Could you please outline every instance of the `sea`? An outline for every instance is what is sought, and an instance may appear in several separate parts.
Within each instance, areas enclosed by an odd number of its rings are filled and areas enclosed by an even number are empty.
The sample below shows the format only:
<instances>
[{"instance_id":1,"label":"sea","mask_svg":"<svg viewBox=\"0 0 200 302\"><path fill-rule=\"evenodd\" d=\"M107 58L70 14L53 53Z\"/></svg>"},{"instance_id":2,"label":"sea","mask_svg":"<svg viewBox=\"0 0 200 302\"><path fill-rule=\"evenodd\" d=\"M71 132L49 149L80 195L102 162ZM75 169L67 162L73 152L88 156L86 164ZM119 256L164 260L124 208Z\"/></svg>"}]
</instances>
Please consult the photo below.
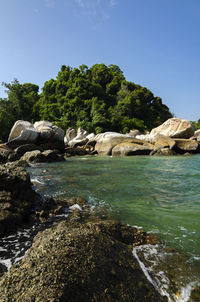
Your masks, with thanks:
<instances>
[{"instance_id":1,"label":"sea","mask_svg":"<svg viewBox=\"0 0 200 302\"><path fill-rule=\"evenodd\" d=\"M157 234L158 244L137 246L133 247L133 255L137 260L146 277L162 295L166 295L169 302L200 301L200 296L193 301L192 292L200 293L200 155L186 156L182 155L169 157L147 156L115 157L87 156L66 158L66 162L36 164L28 168L32 182L37 191L45 197L50 196L59 199L64 199L70 197L79 196L87 198L91 212L97 212L101 217L108 216L121 222L144 230L149 233ZM0 271L9 270L12 265L21 259L31 245L34 235L40 230L56 222L55 220L22 229L0 240Z\"/></svg>"}]
</instances>

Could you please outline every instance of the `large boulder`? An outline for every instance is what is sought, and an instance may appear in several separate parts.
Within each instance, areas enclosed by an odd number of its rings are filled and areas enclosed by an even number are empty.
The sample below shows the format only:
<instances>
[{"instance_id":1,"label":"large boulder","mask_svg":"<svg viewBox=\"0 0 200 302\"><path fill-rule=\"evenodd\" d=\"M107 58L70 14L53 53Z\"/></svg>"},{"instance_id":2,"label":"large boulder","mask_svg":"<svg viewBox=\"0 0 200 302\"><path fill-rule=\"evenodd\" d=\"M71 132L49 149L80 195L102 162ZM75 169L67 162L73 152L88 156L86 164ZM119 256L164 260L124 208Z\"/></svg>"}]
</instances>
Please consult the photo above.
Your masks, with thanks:
<instances>
[{"instance_id":1,"label":"large boulder","mask_svg":"<svg viewBox=\"0 0 200 302\"><path fill-rule=\"evenodd\" d=\"M7 146L12 149L14 149L21 145L25 143L34 143L37 141L38 137L38 133L31 123L27 121L17 120L11 130L8 140Z\"/></svg>"},{"instance_id":2,"label":"large boulder","mask_svg":"<svg viewBox=\"0 0 200 302\"><path fill-rule=\"evenodd\" d=\"M115 146L112 150L112 155L115 156L119 156L117 155L123 156L140 155L149 155L150 153L154 148L154 146L150 144L147 143L143 145L139 145L134 143L125 142L127 143L122 143L118 145Z\"/></svg>"},{"instance_id":3,"label":"large boulder","mask_svg":"<svg viewBox=\"0 0 200 302\"><path fill-rule=\"evenodd\" d=\"M16 164L8 163L4 165L0 165L0 236L4 235L12 230L16 230L16 226L22 223L27 220L32 210L32 208L36 195L36 194L32 188L32 186L29 175L24 168Z\"/></svg>"},{"instance_id":4,"label":"large boulder","mask_svg":"<svg viewBox=\"0 0 200 302\"><path fill-rule=\"evenodd\" d=\"M8 142L20 136L20 135L23 130L30 129L34 130L33 126L30 122L21 120L17 120L19 121L16 121L12 128L10 133L9 135Z\"/></svg>"},{"instance_id":5,"label":"large boulder","mask_svg":"<svg viewBox=\"0 0 200 302\"><path fill-rule=\"evenodd\" d=\"M186 120L178 118L170 118L161 125L159 127L152 129L149 136L151 141L157 134L159 134L173 138L184 138L186 139L191 137L194 133L194 129L190 122Z\"/></svg>"},{"instance_id":6,"label":"large boulder","mask_svg":"<svg viewBox=\"0 0 200 302\"><path fill-rule=\"evenodd\" d=\"M107 133L103 133L96 135L96 137L92 140L96 141L95 149L99 155L111 155L112 151L112 150L115 146L120 144L123 143L134 143L142 145L144 142L144 141L136 139L131 136L126 135L114 132L105 132Z\"/></svg>"},{"instance_id":7,"label":"large boulder","mask_svg":"<svg viewBox=\"0 0 200 302\"><path fill-rule=\"evenodd\" d=\"M115 302L120 301L125 302L129 301L146 302L166 302L167 298L160 295L146 277L142 271L137 261L133 256L132 251L133 249L132 244L141 241L148 243L148 238L134 228L128 227L112 221L80 223L71 221L63 221L56 226L37 234L31 247L23 259L18 262L11 268L9 272L2 277L0 283L0 302L46 301L65 302L87 302L91 301L96 302Z\"/></svg>"},{"instance_id":8,"label":"large boulder","mask_svg":"<svg viewBox=\"0 0 200 302\"><path fill-rule=\"evenodd\" d=\"M34 123L34 127L37 131L39 134L39 138L38 143L41 144L48 143L52 143L59 148L62 147L64 147L64 131L60 128L54 125L50 122L46 121L39 121Z\"/></svg>"}]
</instances>

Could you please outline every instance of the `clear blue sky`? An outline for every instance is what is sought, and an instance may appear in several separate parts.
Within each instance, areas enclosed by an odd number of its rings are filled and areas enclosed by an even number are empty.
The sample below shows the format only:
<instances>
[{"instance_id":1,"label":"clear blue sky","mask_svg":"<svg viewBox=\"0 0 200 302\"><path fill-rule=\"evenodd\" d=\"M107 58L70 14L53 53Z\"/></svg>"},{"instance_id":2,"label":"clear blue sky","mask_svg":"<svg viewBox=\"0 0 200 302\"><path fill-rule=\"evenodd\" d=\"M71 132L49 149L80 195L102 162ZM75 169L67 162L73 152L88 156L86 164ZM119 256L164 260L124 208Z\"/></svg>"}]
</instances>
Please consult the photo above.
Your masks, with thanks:
<instances>
[{"instance_id":1,"label":"clear blue sky","mask_svg":"<svg viewBox=\"0 0 200 302\"><path fill-rule=\"evenodd\" d=\"M191 120L196 120L200 118L200 0L0 0L0 82L10 82L16 77L21 83L28 82L38 84L41 89L45 81L56 77L61 65L68 65L75 67L85 64L89 67L96 63L115 64L121 68L127 80L135 82L152 90L155 96L160 96L175 116ZM4 87L0 86L0 97L4 97Z\"/></svg>"}]
</instances>

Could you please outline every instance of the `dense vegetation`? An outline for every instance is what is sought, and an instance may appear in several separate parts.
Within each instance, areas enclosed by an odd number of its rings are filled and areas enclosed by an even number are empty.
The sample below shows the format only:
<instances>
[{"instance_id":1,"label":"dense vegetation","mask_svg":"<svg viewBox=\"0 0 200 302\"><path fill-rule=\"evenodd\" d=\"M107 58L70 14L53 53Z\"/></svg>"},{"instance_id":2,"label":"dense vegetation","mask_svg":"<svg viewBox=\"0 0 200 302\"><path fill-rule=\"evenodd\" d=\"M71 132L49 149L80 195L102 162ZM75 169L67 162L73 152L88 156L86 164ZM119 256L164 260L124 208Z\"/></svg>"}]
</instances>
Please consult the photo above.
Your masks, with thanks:
<instances>
[{"instance_id":1,"label":"dense vegetation","mask_svg":"<svg viewBox=\"0 0 200 302\"><path fill-rule=\"evenodd\" d=\"M7 89L7 99L0 99L0 139L6 140L10 130L15 121L19 119L27 120L32 122L36 120L48 120L65 129L69 127L81 127L91 132L97 133L110 130L125 133L132 129L138 129L142 131L151 129L159 125L172 116L167 106L163 104L161 98L155 97L151 91L146 88L131 82L126 81L125 77L119 67L115 65L96 64L89 68L85 65L82 65L78 68L72 68L68 66L62 66L56 78L45 82L41 92L39 95L39 86L30 83L20 84L16 79L10 84L2 83Z\"/></svg>"}]
</instances>

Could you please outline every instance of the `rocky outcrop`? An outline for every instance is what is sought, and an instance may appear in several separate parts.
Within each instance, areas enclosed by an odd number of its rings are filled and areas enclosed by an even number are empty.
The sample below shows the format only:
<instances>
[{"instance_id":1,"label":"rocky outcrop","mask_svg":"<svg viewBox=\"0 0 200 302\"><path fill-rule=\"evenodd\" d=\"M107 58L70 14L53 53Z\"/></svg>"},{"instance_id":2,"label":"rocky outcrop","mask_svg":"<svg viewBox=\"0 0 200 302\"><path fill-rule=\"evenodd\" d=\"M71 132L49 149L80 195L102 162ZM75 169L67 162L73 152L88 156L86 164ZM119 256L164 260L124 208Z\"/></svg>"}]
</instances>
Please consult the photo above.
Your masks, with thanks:
<instances>
[{"instance_id":1,"label":"rocky outcrop","mask_svg":"<svg viewBox=\"0 0 200 302\"><path fill-rule=\"evenodd\" d=\"M78 302L80 301L85 302L91 301L96 302L108 301L113 302L121 301L154 302L166 302L167 298L160 295L144 275L132 253L132 244L147 243L152 241L144 232L138 231L134 228L122 225L112 221L105 221L82 223L63 221L56 226L38 234L35 238L31 249L26 253L25 257L12 267L10 271L2 277L0 284L0 302L48 301L65 302L65 301Z\"/></svg>"},{"instance_id":2,"label":"rocky outcrop","mask_svg":"<svg viewBox=\"0 0 200 302\"><path fill-rule=\"evenodd\" d=\"M88 132L81 128L78 128L76 137L72 139L69 141L68 142L68 146L72 148L75 147L86 145L89 140L87 137L88 133Z\"/></svg>"},{"instance_id":3,"label":"rocky outcrop","mask_svg":"<svg viewBox=\"0 0 200 302\"><path fill-rule=\"evenodd\" d=\"M95 149L99 155L111 155L112 153L112 149L116 146L122 143L133 143L141 145L145 142L144 141L136 139L130 136L114 132L107 132L105 133L99 134L93 139L97 142L95 146Z\"/></svg>"},{"instance_id":4,"label":"rocky outcrop","mask_svg":"<svg viewBox=\"0 0 200 302\"><path fill-rule=\"evenodd\" d=\"M53 144L59 149L64 147L64 131L60 128L54 125L51 122L45 121L34 122L34 127L37 131L39 134L38 144L52 143Z\"/></svg>"},{"instance_id":5,"label":"rocky outcrop","mask_svg":"<svg viewBox=\"0 0 200 302\"><path fill-rule=\"evenodd\" d=\"M173 150L172 150L169 148L158 148L160 149L155 149L152 151L151 151L150 155L163 156L173 156L178 154Z\"/></svg>"},{"instance_id":6,"label":"rocky outcrop","mask_svg":"<svg viewBox=\"0 0 200 302\"><path fill-rule=\"evenodd\" d=\"M57 150L47 150L43 152L42 152L39 150L33 150L35 151L26 152L21 158L21 160L25 161L29 163L30 162L36 162L34 163L41 162L48 162L63 161L65 160L63 154L62 154Z\"/></svg>"},{"instance_id":7,"label":"rocky outcrop","mask_svg":"<svg viewBox=\"0 0 200 302\"><path fill-rule=\"evenodd\" d=\"M143 145L141 145L133 143L123 143L116 145L112 150L112 155L115 156L123 156L140 155L149 155L150 153L154 148L154 146L150 144L147 143Z\"/></svg>"},{"instance_id":8,"label":"rocky outcrop","mask_svg":"<svg viewBox=\"0 0 200 302\"><path fill-rule=\"evenodd\" d=\"M39 135L35 128L34 128L32 124L26 121L19 120L15 122L15 123L11 130L8 140L7 146L12 149L14 149L21 145L25 143L35 143L37 140Z\"/></svg>"},{"instance_id":9,"label":"rocky outcrop","mask_svg":"<svg viewBox=\"0 0 200 302\"><path fill-rule=\"evenodd\" d=\"M198 131L197 129L194 133L194 135L189 139L198 140L196 141L200 142L200 128Z\"/></svg>"},{"instance_id":10,"label":"rocky outcrop","mask_svg":"<svg viewBox=\"0 0 200 302\"><path fill-rule=\"evenodd\" d=\"M4 165L0 165L0 236L1 236L10 231L16 229L16 226L26 221L30 215L33 204L36 197L36 194L32 188L32 185L28 174L25 169L21 166L12 163L8 163Z\"/></svg>"},{"instance_id":11,"label":"rocky outcrop","mask_svg":"<svg viewBox=\"0 0 200 302\"><path fill-rule=\"evenodd\" d=\"M174 149L178 151L177 152L181 153L190 152L195 153L199 151L199 144L196 140L186 139L175 139L176 144L174 148Z\"/></svg>"},{"instance_id":12,"label":"rocky outcrop","mask_svg":"<svg viewBox=\"0 0 200 302\"><path fill-rule=\"evenodd\" d=\"M157 134L151 141L154 145L154 149L164 148L168 148L173 149L176 144L175 140L169 137L159 134Z\"/></svg>"},{"instance_id":13,"label":"rocky outcrop","mask_svg":"<svg viewBox=\"0 0 200 302\"><path fill-rule=\"evenodd\" d=\"M77 131L76 130L72 128L68 128L66 131L65 139L64 137L65 143L66 143L73 139L77 136Z\"/></svg>"},{"instance_id":14,"label":"rocky outcrop","mask_svg":"<svg viewBox=\"0 0 200 302\"><path fill-rule=\"evenodd\" d=\"M15 139L21 135L22 131L27 130L33 130L33 131L35 130L33 126L30 122L21 120L17 120L19 121L16 121L12 128L10 133L9 135L8 142L9 142L14 139Z\"/></svg>"},{"instance_id":15,"label":"rocky outcrop","mask_svg":"<svg viewBox=\"0 0 200 302\"><path fill-rule=\"evenodd\" d=\"M186 139L191 137L194 133L194 129L190 122L186 120L177 118L170 118L161 125L159 127L155 128L151 131L149 135L149 139L151 140L158 134L173 138L184 138Z\"/></svg>"},{"instance_id":16,"label":"rocky outcrop","mask_svg":"<svg viewBox=\"0 0 200 302\"><path fill-rule=\"evenodd\" d=\"M64 131L60 128L47 121L41 121L37 122L33 125L26 121L22 121L20 120L16 122L11 130L8 141L6 144L7 147L14 150L23 145L37 145L39 149L47 150L48 149L64 149ZM38 148L33 147L33 149L28 151L36 150Z\"/></svg>"}]
</instances>

